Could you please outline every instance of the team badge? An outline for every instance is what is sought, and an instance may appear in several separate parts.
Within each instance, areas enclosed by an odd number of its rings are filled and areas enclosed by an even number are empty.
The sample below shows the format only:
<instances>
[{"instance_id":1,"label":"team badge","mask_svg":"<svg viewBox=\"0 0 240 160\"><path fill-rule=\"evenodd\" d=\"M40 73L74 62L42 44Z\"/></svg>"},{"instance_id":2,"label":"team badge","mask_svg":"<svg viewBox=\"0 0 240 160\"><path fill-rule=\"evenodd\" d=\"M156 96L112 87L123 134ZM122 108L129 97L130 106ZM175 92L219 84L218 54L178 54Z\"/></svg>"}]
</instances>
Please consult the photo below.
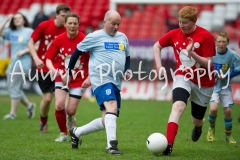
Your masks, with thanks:
<instances>
[{"instance_id":1,"label":"team badge","mask_svg":"<svg viewBox=\"0 0 240 160\"><path fill-rule=\"evenodd\" d=\"M111 89L107 89L106 92L107 95L110 95L111 93Z\"/></svg>"},{"instance_id":2,"label":"team badge","mask_svg":"<svg viewBox=\"0 0 240 160\"><path fill-rule=\"evenodd\" d=\"M186 49L184 49L180 51L180 55L179 56L180 60L185 67L193 67L196 62L193 58L188 56L188 53Z\"/></svg>"},{"instance_id":3,"label":"team badge","mask_svg":"<svg viewBox=\"0 0 240 160\"><path fill-rule=\"evenodd\" d=\"M106 50L119 50L124 51L125 48L123 43L115 42L104 42L104 46Z\"/></svg>"}]
</instances>

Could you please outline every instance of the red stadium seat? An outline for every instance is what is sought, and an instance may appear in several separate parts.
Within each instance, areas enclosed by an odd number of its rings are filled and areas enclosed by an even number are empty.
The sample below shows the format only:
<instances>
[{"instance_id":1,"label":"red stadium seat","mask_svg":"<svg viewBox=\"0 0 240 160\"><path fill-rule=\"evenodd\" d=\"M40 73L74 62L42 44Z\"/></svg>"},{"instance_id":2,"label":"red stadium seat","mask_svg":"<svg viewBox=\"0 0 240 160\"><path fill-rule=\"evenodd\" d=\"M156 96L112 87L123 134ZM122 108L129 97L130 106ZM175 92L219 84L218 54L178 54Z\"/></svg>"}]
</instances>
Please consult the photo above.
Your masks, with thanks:
<instances>
[{"instance_id":1,"label":"red stadium seat","mask_svg":"<svg viewBox=\"0 0 240 160\"><path fill-rule=\"evenodd\" d=\"M125 11L125 7L122 5L118 5L117 7L117 11L118 11L120 15L124 15Z\"/></svg>"},{"instance_id":2,"label":"red stadium seat","mask_svg":"<svg viewBox=\"0 0 240 160\"><path fill-rule=\"evenodd\" d=\"M138 35L139 38L147 39L151 38L151 35L149 31L146 31L142 30Z\"/></svg>"},{"instance_id":3,"label":"red stadium seat","mask_svg":"<svg viewBox=\"0 0 240 160\"><path fill-rule=\"evenodd\" d=\"M91 22L89 17L87 16L83 16L85 15L81 16L81 20L80 23L84 25L88 25L86 26L91 25Z\"/></svg>"},{"instance_id":4,"label":"red stadium seat","mask_svg":"<svg viewBox=\"0 0 240 160\"><path fill-rule=\"evenodd\" d=\"M120 28L128 28L129 27L128 22L124 22L122 21L120 25Z\"/></svg>"},{"instance_id":5,"label":"red stadium seat","mask_svg":"<svg viewBox=\"0 0 240 160\"><path fill-rule=\"evenodd\" d=\"M171 8L172 4L162 4L157 4L117 4L117 10L122 17L121 26L120 24L119 30L125 33L131 37L129 38L144 38L153 37L158 39L167 32L167 26L165 26L165 20L167 11ZM109 9L109 0L72 0L25 0L21 1L9 0L2 0L0 7L0 14L7 14L16 12L20 8L30 8L32 3L55 3L65 3L71 7L73 12L74 12L80 16L80 25L81 31L85 32L86 27L91 27L94 29L98 29L99 23L103 20L105 12ZM224 30L228 31L231 39L240 39L240 34L237 33L240 29L240 17L233 22L231 26L225 24ZM212 11L215 4L178 4L179 9L187 5L191 5L197 9L200 16L201 10L208 10ZM132 14L124 15L127 13L131 13ZM125 12L128 11L130 10L132 12Z\"/></svg>"},{"instance_id":6,"label":"red stadium seat","mask_svg":"<svg viewBox=\"0 0 240 160\"><path fill-rule=\"evenodd\" d=\"M95 28L97 28L99 24L99 20L97 19L92 19L91 22L91 26Z\"/></svg>"},{"instance_id":7,"label":"red stadium seat","mask_svg":"<svg viewBox=\"0 0 240 160\"><path fill-rule=\"evenodd\" d=\"M134 31L130 31L132 32L129 32L125 35L129 36L127 37L131 39L132 38L137 38L138 37L138 33Z\"/></svg>"},{"instance_id":8,"label":"red stadium seat","mask_svg":"<svg viewBox=\"0 0 240 160\"><path fill-rule=\"evenodd\" d=\"M79 30L80 31L85 34L86 26L81 24L80 23Z\"/></svg>"},{"instance_id":9,"label":"red stadium seat","mask_svg":"<svg viewBox=\"0 0 240 160\"><path fill-rule=\"evenodd\" d=\"M124 24L128 24L130 22L130 18L128 17L122 17L121 20L121 25Z\"/></svg>"},{"instance_id":10,"label":"red stadium seat","mask_svg":"<svg viewBox=\"0 0 240 160\"><path fill-rule=\"evenodd\" d=\"M156 9L156 5L146 5L145 10L147 12L149 12L154 13Z\"/></svg>"},{"instance_id":11,"label":"red stadium seat","mask_svg":"<svg viewBox=\"0 0 240 160\"><path fill-rule=\"evenodd\" d=\"M102 12L102 8L97 8L99 9L94 9L94 11L91 15L92 18L102 20L104 16L104 13Z\"/></svg>"}]
</instances>

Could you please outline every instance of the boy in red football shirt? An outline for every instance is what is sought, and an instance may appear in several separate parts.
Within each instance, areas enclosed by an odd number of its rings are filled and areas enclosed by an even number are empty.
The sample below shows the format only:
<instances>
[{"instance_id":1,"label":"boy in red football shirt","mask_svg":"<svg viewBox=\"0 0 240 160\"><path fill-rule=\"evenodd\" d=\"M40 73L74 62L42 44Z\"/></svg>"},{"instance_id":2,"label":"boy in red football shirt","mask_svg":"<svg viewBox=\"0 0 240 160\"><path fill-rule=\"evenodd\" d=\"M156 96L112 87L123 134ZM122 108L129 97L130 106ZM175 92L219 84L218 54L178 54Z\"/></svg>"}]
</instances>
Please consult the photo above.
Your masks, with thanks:
<instances>
[{"instance_id":1,"label":"boy in red football shirt","mask_svg":"<svg viewBox=\"0 0 240 160\"><path fill-rule=\"evenodd\" d=\"M56 11L56 18L53 20L48 20L41 23L39 25L34 31L28 44L29 49L37 68L38 74L38 83L43 94L43 98L40 105L40 131L43 132L48 132L48 128L47 124L48 118L48 114L50 107L54 90L54 81L48 73L48 69L46 65L46 59L45 54L49 46L54 39L60 34L66 31L66 30L64 26L64 21L65 17L70 10L68 6L64 4L61 4L57 6ZM39 41L40 42L39 47L37 53L34 47L34 44Z\"/></svg>"},{"instance_id":2,"label":"boy in red football shirt","mask_svg":"<svg viewBox=\"0 0 240 160\"><path fill-rule=\"evenodd\" d=\"M212 94L215 80L212 74L213 69L212 58L216 53L215 49L214 38L208 31L201 27L196 25L198 14L195 8L190 6L186 6L180 10L178 14L179 28L172 30L162 37L159 41L154 44L153 48L156 66L158 70L162 69L161 58L160 56L162 48L169 46L173 47L176 60L176 64L177 70L175 73L172 92L173 97L173 101L172 110L168 122L166 135L168 142L167 149L162 153L165 155L169 155L171 154L174 141L175 137L177 134L179 121L186 107L188 99L190 98L191 104L191 108L192 120L194 127L192 133L192 139L195 143L199 138L202 131L202 127L204 120L204 116Z\"/></svg>"}]
</instances>

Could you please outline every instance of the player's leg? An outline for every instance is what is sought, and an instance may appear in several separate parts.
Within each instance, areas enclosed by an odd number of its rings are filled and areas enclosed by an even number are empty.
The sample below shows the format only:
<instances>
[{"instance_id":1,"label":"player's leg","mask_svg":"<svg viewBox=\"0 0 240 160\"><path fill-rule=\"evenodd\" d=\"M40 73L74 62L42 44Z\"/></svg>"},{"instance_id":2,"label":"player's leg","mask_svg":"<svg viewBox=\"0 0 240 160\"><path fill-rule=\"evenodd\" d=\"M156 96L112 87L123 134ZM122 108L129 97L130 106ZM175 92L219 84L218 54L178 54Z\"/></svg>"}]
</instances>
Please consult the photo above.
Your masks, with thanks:
<instances>
[{"instance_id":1,"label":"player's leg","mask_svg":"<svg viewBox=\"0 0 240 160\"><path fill-rule=\"evenodd\" d=\"M21 87L21 103L26 107L28 118L34 118L35 114L35 110L36 104L29 101L25 94L23 90L23 84ZM26 73L29 71L26 71L28 70L24 71ZM26 78L28 77L27 75Z\"/></svg>"},{"instance_id":2,"label":"player's leg","mask_svg":"<svg viewBox=\"0 0 240 160\"><path fill-rule=\"evenodd\" d=\"M166 137L168 141L168 145L167 149L162 153L165 155L169 155L172 153L172 149L174 142L176 136L178 131L178 124L181 117L186 107L188 99L190 95L190 90L189 81L185 81L183 78L183 76L176 76L176 80L173 83L173 88L172 92L173 96L173 103L171 112L169 117L166 134Z\"/></svg>"},{"instance_id":3,"label":"player's leg","mask_svg":"<svg viewBox=\"0 0 240 160\"><path fill-rule=\"evenodd\" d=\"M216 121L218 108L219 94L218 92L214 92L212 95L210 102L210 107L208 116L209 126L208 132L207 135L207 141L212 142L214 141L215 137L215 125L216 125L215 123Z\"/></svg>"},{"instance_id":4,"label":"player's leg","mask_svg":"<svg viewBox=\"0 0 240 160\"><path fill-rule=\"evenodd\" d=\"M232 93L230 89L228 88L221 90L220 95L220 99L223 107L224 115L224 121L225 131L226 139L227 143L231 143L235 144L236 142L232 136L232 125L233 127L232 118L232 108L231 108L234 104L232 96Z\"/></svg>"},{"instance_id":5,"label":"player's leg","mask_svg":"<svg viewBox=\"0 0 240 160\"><path fill-rule=\"evenodd\" d=\"M36 104L31 102L30 103L26 96L23 90L21 92L21 98L20 102L26 107L28 118L33 118L35 115L35 110Z\"/></svg>"},{"instance_id":6,"label":"player's leg","mask_svg":"<svg viewBox=\"0 0 240 160\"><path fill-rule=\"evenodd\" d=\"M79 137L85 134L98 131L104 129L104 127L103 123L105 123L106 132L107 136L107 146L108 146L106 151L109 153L116 154L122 154L122 152L118 150L117 145L118 145L118 141L116 139L116 120L119 113L120 103L121 98L120 97L120 91L111 83L107 83L95 89L94 94L96 95L96 99L100 108L103 112L102 113L102 118L100 118L96 119L89 123L81 127L73 128L75 129L70 129L70 134L72 137L72 141L73 143L72 148L77 148L78 141ZM75 139L78 138L75 142L73 140Z\"/></svg>"},{"instance_id":7,"label":"player's leg","mask_svg":"<svg viewBox=\"0 0 240 160\"><path fill-rule=\"evenodd\" d=\"M3 119L15 119L17 115L17 110L20 103L22 91L23 86L23 79L22 75L11 75L8 71L7 74L7 84L11 100L11 108L10 113L4 116Z\"/></svg>"},{"instance_id":8,"label":"player's leg","mask_svg":"<svg viewBox=\"0 0 240 160\"><path fill-rule=\"evenodd\" d=\"M77 107L80 100L80 98L71 97L69 94L69 99L68 103L66 107L67 120L66 125L68 130L75 127L76 125L76 117L75 117L76 115Z\"/></svg>"},{"instance_id":9,"label":"player's leg","mask_svg":"<svg viewBox=\"0 0 240 160\"><path fill-rule=\"evenodd\" d=\"M67 120L67 125L66 123L68 130L71 128L75 127L76 119L74 116L75 116L77 109L78 104L86 90L86 88L83 88L79 87L77 88L69 88L69 96L67 96L69 100L68 101L67 108L66 106Z\"/></svg>"},{"instance_id":10,"label":"player's leg","mask_svg":"<svg viewBox=\"0 0 240 160\"><path fill-rule=\"evenodd\" d=\"M95 119L88 123L80 127L71 128L69 131L70 137L71 135L72 147L73 149L77 149L78 148L78 144L80 144L80 146L82 142L81 137L81 136L86 135L90 133L96 132L101 130L105 129L104 125L102 120L103 120L102 118L98 118L96 119ZM103 112L105 112L104 110Z\"/></svg>"},{"instance_id":11,"label":"player's leg","mask_svg":"<svg viewBox=\"0 0 240 160\"><path fill-rule=\"evenodd\" d=\"M192 121L194 125L194 127L192 131L192 141L196 142L200 138L202 131L202 126L204 122L204 117L207 107L208 106L202 106L192 101L191 103L191 107Z\"/></svg>"},{"instance_id":12,"label":"player's leg","mask_svg":"<svg viewBox=\"0 0 240 160\"><path fill-rule=\"evenodd\" d=\"M204 88L204 87L199 88L198 85L191 83L192 92L191 93L191 108L192 120L194 127L192 131L192 141L196 142L200 138L202 131L202 126L204 122L204 118L207 107L210 101L210 99L213 93L213 87L208 88Z\"/></svg>"},{"instance_id":13,"label":"player's leg","mask_svg":"<svg viewBox=\"0 0 240 160\"><path fill-rule=\"evenodd\" d=\"M66 98L68 90L67 88L62 88L62 83L60 82L55 82L55 100L56 98L55 107L55 116L60 132L60 136L54 141L61 142L67 141L67 137L68 133L66 125L66 121L65 104Z\"/></svg>"},{"instance_id":14,"label":"player's leg","mask_svg":"<svg viewBox=\"0 0 240 160\"><path fill-rule=\"evenodd\" d=\"M88 123L80 127L71 128L69 131L69 133L71 137L72 144L72 148L76 149L78 148L78 144L80 144L82 143L81 136L85 135L105 129L102 117L105 117L105 110L102 110L102 116L101 118L99 118L95 119ZM72 105L68 105L67 109L67 113L72 115L77 112L76 111L77 107L73 108L68 108Z\"/></svg>"},{"instance_id":15,"label":"player's leg","mask_svg":"<svg viewBox=\"0 0 240 160\"><path fill-rule=\"evenodd\" d=\"M48 113L50 109L50 106L52 99L55 86L54 80L53 82L48 74L47 78L46 75L43 74L43 76L39 71L38 76L39 80L38 81L39 86L43 94L43 96L42 100L40 104L40 131L45 133L48 132L48 124L47 126L48 118Z\"/></svg>"},{"instance_id":16,"label":"player's leg","mask_svg":"<svg viewBox=\"0 0 240 160\"><path fill-rule=\"evenodd\" d=\"M116 131L117 125L116 121L118 116L119 116L120 106L121 98L119 89L112 84L113 83L109 83L105 85L105 87L101 90L103 91L102 94L105 94L105 100L103 104L106 109L106 114L104 118L104 122L106 130L107 140L107 147L106 152L112 154L122 154L122 152L117 148L118 144L118 141L116 137Z\"/></svg>"},{"instance_id":17,"label":"player's leg","mask_svg":"<svg viewBox=\"0 0 240 160\"><path fill-rule=\"evenodd\" d=\"M35 114L35 112L36 104L29 101L25 95L23 91L22 90L22 95L21 102L26 108L28 116L28 118L34 118Z\"/></svg>"}]
</instances>

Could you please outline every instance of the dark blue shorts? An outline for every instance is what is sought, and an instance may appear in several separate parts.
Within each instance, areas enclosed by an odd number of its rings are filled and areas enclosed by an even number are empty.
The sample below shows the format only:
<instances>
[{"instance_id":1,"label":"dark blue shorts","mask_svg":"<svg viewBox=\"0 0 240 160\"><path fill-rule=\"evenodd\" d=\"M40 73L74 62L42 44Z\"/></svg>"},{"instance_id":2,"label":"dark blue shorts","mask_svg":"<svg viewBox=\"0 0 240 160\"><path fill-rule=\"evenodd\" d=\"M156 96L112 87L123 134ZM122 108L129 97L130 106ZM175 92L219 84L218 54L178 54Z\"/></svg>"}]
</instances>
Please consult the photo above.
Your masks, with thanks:
<instances>
[{"instance_id":1,"label":"dark blue shorts","mask_svg":"<svg viewBox=\"0 0 240 160\"><path fill-rule=\"evenodd\" d=\"M117 107L118 109L117 116L119 116L120 109L120 105L121 99L120 91L116 86L111 83L107 83L98 87L94 90L94 94L96 98L97 102L100 107L100 110L105 110L105 107L103 103L106 101L113 100L117 101Z\"/></svg>"}]
</instances>

